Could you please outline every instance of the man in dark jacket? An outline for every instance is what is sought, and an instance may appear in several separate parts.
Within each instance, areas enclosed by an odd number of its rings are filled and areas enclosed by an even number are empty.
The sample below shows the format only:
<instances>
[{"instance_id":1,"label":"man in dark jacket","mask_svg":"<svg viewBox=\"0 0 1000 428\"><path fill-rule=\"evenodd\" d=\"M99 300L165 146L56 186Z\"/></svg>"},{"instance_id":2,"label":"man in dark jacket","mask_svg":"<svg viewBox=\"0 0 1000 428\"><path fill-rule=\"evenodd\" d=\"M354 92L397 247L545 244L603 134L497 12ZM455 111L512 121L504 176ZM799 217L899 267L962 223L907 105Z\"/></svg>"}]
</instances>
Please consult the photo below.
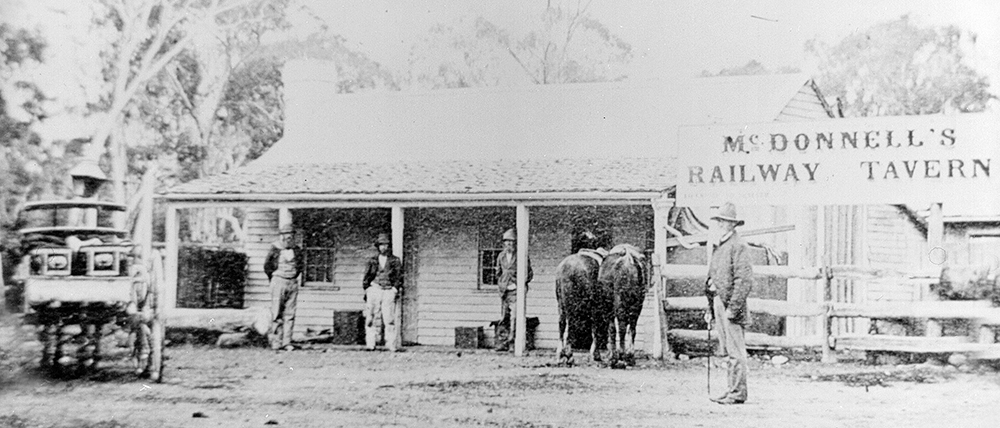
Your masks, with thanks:
<instances>
[{"instance_id":1,"label":"man in dark jacket","mask_svg":"<svg viewBox=\"0 0 1000 428\"><path fill-rule=\"evenodd\" d=\"M727 378L728 382L726 394L711 400L721 404L740 404L747 400L747 364L748 360L744 336L744 331L749 319L747 299L752 288L753 274L748 246L741 238L735 228L745 223L737 218L735 205L727 202L712 219L710 235L716 243L711 258L706 288L710 311L706 316L710 327L714 319L721 346L727 355L728 369Z\"/></svg>"},{"instance_id":2,"label":"man in dark jacket","mask_svg":"<svg viewBox=\"0 0 1000 428\"><path fill-rule=\"evenodd\" d=\"M286 224L279 228L280 239L273 243L264 263L264 271L270 282L272 297L271 315L272 319L272 325L269 331L269 340L272 349L292 350L291 339L294 323L299 285L298 278L303 269L303 260L300 249L295 244L295 231L292 225Z\"/></svg>"},{"instance_id":3,"label":"man in dark jacket","mask_svg":"<svg viewBox=\"0 0 1000 428\"><path fill-rule=\"evenodd\" d=\"M363 281L363 287L365 291L365 306L364 310L366 339L366 350L374 350L377 342L380 329L378 324L380 320L384 328L384 336L386 348L390 351L395 352L401 350L400 346L396 342L397 336L396 309L397 301L402 289L403 278L402 264L399 258L390 253L391 240L388 234L383 233L378 235L374 243L378 251L377 255L368 260Z\"/></svg>"},{"instance_id":4,"label":"man in dark jacket","mask_svg":"<svg viewBox=\"0 0 1000 428\"><path fill-rule=\"evenodd\" d=\"M501 297L501 322L498 329L496 351L509 351L514 338L517 303L517 274L516 233L514 229L509 229L503 235L503 251L498 255L495 266L498 277L498 286ZM527 286L533 278L530 260L526 258L527 262L527 275L525 279L525 294L527 291Z\"/></svg>"}]
</instances>

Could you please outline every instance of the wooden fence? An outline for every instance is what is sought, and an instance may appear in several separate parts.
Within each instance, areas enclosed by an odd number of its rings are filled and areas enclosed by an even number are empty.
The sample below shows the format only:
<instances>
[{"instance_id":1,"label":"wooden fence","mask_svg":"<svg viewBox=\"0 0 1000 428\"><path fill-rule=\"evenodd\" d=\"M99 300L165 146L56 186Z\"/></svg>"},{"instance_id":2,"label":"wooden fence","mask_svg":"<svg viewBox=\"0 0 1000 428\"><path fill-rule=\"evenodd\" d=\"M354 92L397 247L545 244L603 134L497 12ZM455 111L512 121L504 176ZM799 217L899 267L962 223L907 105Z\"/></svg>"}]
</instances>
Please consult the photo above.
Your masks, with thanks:
<instances>
[{"instance_id":1,"label":"wooden fence","mask_svg":"<svg viewBox=\"0 0 1000 428\"><path fill-rule=\"evenodd\" d=\"M964 353L976 359L1000 359L1000 344L995 343L994 327L1000 325L1000 308L992 307L989 301L923 301L892 303L858 304L834 302L832 298L832 284L834 279L900 279L914 282L935 283L940 279L940 269L915 272L908 272L843 265L836 265L820 268L799 268L784 266L754 266L754 275L759 278L770 277L785 279L821 280L824 285L824 301L812 303L749 298L748 307L751 312L769 314L782 317L814 317L821 328L814 335L798 336L774 336L758 333L746 333L746 344L752 347L804 348L821 348L824 362L836 362L834 350L886 351L918 353ZM909 319L926 320L927 327L925 336L870 335L866 334L833 334L832 320L838 317L859 317L877 319ZM669 265L659 266L662 290L663 280L698 279L706 277L708 267L704 265ZM662 299L663 310L667 313L674 311L707 310L707 299L703 296L689 297L666 297ZM970 320L974 331L972 335L943 337L940 321L950 319ZM706 340L707 332L703 330L670 329L666 325L667 337L691 341Z\"/></svg>"}]
</instances>

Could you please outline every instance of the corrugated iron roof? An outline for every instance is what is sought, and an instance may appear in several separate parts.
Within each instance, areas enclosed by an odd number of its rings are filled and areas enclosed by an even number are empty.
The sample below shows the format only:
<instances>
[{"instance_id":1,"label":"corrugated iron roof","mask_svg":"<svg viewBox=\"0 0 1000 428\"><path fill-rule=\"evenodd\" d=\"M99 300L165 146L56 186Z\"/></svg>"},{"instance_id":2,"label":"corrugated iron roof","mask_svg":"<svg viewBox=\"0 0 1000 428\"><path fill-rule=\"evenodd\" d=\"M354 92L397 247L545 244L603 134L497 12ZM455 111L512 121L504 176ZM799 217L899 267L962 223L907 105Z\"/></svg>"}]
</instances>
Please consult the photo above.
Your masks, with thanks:
<instances>
[{"instance_id":1,"label":"corrugated iron roof","mask_svg":"<svg viewBox=\"0 0 1000 428\"><path fill-rule=\"evenodd\" d=\"M684 82L636 82L542 85L514 88L480 88L339 95L335 84L317 75L315 64L292 62L285 69L286 120L284 137L259 159L230 173L201 179L171 188L167 194L382 193L494 193L498 192L663 191L675 184L671 161L675 156L678 125L771 122L809 80L804 74L700 78Z\"/></svg>"},{"instance_id":2,"label":"corrugated iron roof","mask_svg":"<svg viewBox=\"0 0 1000 428\"><path fill-rule=\"evenodd\" d=\"M373 92L358 94L338 94L336 85L299 70L294 64L285 67L285 136L254 164L290 164L320 162L384 162L453 159L546 158L578 158L676 156L677 127L681 125L770 122L776 119L795 94L809 82L808 76L798 74L696 78L680 82L649 81L547 85L506 88L469 88L411 92Z\"/></svg>"}]
</instances>

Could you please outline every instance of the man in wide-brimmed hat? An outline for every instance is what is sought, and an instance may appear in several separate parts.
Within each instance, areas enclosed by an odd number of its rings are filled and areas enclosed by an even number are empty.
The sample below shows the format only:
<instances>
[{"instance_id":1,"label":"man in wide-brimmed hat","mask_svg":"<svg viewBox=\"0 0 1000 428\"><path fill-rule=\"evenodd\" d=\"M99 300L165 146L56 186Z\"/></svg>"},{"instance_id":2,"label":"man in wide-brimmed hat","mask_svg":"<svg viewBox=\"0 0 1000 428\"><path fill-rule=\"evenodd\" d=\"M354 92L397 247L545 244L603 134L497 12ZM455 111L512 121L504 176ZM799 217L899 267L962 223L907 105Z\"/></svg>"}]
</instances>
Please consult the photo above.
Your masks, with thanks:
<instances>
[{"instance_id":1,"label":"man in wide-brimmed hat","mask_svg":"<svg viewBox=\"0 0 1000 428\"><path fill-rule=\"evenodd\" d=\"M517 315L517 261L516 246L517 238L515 229L509 229L502 234L503 250L498 256L495 264L495 268L498 275L498 286L501 297L501 321L497 328L496 351L509 351L513 342ZM525 293L533 275L530 260L526 257L527 262L525 284Z\"/></svg>"},{"instance_id":2,"label":"man in wide-brimmed hat","mask_svg":"<svg viewBox=\"0 0 1000 428\"><path fill-rule=\"evenodd\" d=\"M270 282L272 297L271 315L272 319L272 325L269 331L269 339L272 349L292 350L291 339L294 323L299 285L298 278L303 269L303 260L300 250L295 244L295 230L291 224L285 224L279 227L280 239L273 243L264 263L264 271Z\"/></svg>"},{"instance_id":3,"label":"man in wide-brimmed hat","mask_svg":"<svg viewBox=\"0 0 1000 428\"><path fill-rule=\"evenodd\" d=\"M737 216L735 204L727 202L711 217L710 236L714 244L705 291L709 301L709 312L705 315L710 329L714 320L721 347L727 356L728 368L726 393L711 400L721 404L740 404L747 400L747 354L744 336L744 331L749 319L747 299L752 287L752 271L748 246L737 233L736 228L745 223Z\"/></svg>"},{"instance_id":4,"label":"man in wide-brimmed hat","mask_svg":"<svg viewBox=\"0 0 1000 428\"><path fill-rule=\"evenodd\" d=\"M366 350L374 350L378 341L380 330L379 321L384 327L384 335L385 345L388 350L394 352L402 350L397 342L396 306L397 300L402 290L403 280L402 264L400 259L391 253L391 237L385 233L380 233L373 243L379 252L368 261L363 281L363 287L365 291L365 306L364 310Z\"/></svg>"}]
</instances>

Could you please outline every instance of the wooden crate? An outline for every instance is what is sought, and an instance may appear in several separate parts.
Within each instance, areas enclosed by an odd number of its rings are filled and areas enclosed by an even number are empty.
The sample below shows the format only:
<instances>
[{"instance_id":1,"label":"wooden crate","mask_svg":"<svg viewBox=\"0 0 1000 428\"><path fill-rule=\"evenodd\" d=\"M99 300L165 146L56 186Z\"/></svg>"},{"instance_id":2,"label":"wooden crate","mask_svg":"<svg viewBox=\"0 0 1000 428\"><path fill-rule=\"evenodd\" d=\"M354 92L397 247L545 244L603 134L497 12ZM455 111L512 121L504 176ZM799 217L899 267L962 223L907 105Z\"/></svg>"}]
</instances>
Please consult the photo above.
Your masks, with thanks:
<instances>
[{"instance_id":1,"label":"wooden crate","mask_svg":"<svg viewBox=\"0 0 1000 428\"><path fill-rule=\"evenodd\" d=\"M335 311L333 317L333 332L332 343L346 345L365 344L364 331L364 319L362 311Z\"/></svg>"},{"instance_id":2,"label":"wooden crate","mask_svg":"<svg viewBox=\"0 0 1000 428\"><path fill-rule=\"evenodd\" d=\"M485 337L483 327L455 327L455 347L468 349L485 348Z\"/></svg>"}]
</instances>

